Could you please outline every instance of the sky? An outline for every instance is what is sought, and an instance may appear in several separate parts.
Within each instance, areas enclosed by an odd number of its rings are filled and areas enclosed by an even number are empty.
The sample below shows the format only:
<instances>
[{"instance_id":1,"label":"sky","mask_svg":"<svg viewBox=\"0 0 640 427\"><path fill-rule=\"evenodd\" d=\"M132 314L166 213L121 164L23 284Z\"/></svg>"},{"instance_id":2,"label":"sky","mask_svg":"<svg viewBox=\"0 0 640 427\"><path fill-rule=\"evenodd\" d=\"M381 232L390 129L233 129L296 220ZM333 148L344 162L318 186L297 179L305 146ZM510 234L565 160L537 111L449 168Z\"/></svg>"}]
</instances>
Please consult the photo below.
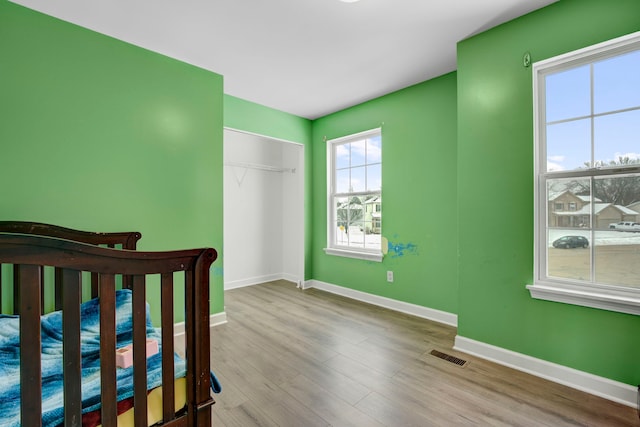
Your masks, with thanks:
<instances>
[{"instance_id":1,"label":"sky","mask_svg":"<svg viewBox=\"0 0 640 427\"><path fill-rule=\"evenodd\" d=\"M373 191L380 191L382 183L381 170L381 135L376 135L352 142L336 146L336 193Z\"/></svg>"},{"instance_id":2,"label":"sky","mask_svg":"<svg viewBox=\"0 0 640 427\"><path fill-rule=\"evenodd\" d=\"M621 157L640 160L640 50L595 62L592 67L588 64L546 76L546 107L547 171L560 171L576 169L594 161L608 163ZM593 144L594 159L590 158ZM591 90L593 76L593 92Z\"/></svg>"}]
</instances>

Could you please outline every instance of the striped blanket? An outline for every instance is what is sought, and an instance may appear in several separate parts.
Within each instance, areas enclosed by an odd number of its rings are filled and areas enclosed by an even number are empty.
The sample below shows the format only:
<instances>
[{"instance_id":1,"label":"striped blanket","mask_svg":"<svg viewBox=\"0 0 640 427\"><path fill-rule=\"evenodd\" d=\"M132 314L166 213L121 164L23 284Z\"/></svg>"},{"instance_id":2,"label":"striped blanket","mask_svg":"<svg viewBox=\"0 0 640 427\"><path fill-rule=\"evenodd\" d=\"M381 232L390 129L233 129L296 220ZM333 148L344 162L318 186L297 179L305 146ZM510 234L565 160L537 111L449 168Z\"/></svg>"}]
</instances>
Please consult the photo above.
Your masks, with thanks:
<instances>
[{"instance_id":1,"label":"striped blanket","mask_svg":"<svg viewBox=\"0 0 640 427\"><path fill-rule=\"evenodd\" d=\"M42 391L43 426L57 426L63 421L63 395L62 334L62 312L58 311L41 316L42 338ZM14 427L20 425L19 317L11 315L0 315L0 426ZM82 394L82 412L86 413L100 408L100 375L99 354L100 344L99 321L99 301L95 299L82 304L81 309ZM121 290L116 292L116 331L118 348L130 344L132 340L132 295L130 290ZM133 396L133 367L117 369L118 402ZM160 352L148 358L147 364L149 389L160 386L162 377ZM175 378L186 376L186 361L175 355ZM160 330L152 326L147 305L147 337L155 339L160 343Z\"/></svg>"}]
</instances>

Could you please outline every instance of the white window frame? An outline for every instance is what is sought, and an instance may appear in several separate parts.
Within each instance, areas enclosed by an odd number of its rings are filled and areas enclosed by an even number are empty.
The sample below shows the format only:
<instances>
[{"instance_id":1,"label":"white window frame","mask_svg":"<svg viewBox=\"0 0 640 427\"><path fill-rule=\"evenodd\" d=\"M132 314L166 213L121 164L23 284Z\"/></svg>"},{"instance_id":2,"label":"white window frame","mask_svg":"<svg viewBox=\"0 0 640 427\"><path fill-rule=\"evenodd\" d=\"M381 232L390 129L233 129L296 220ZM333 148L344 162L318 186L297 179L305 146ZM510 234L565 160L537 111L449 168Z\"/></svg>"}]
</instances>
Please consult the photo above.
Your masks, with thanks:
<instances>
[{"instance_id":1,"label":"white window frame","mask_svg":"<svg viewBox=\"0 0 640 427\"><path fill-rule=\"evenodd\" d=\"M637 32L533 64L534 128L535 149L534 154L534 207L535 211L534 232L534 283L526 286L533 298L633 314L640 314L640 288L597 284L567 280L561 280L547 277L547 229L548 201L546 186L547 179L582 177L596 177L604 175L611 175L640 172L640 167L636 166L594 169L587 169L587 176L581 171L548 172L542 170L546 165L545 117L542 107L545 102L544 75L590 63L640 49L640 32Z\"/></svg>"},{"instance_id":2,"label":"white window frame","mask_svg":"<svg viewBox=\"0 0 640 427\"><path fill-rule=\"evenodd\" d=\"M384 240L381 235L381 247L377 249L355 248L342 245L338 245L335 241L335 234L333 226L336 222L334 204L334 197L353 196L382 195L382 189L379 191L373 191L355 192L343 194L337 194L335 187L335 154L334 147L348 142L361 140L370 136L379 135L382 137L382 128L375 128L369 130L353 134L338 138L327 140L327 246L324 250L326 254L331 255L365 260L377 262L381 262L383 259L382 245Z\"/></svg>"}]
</instances>

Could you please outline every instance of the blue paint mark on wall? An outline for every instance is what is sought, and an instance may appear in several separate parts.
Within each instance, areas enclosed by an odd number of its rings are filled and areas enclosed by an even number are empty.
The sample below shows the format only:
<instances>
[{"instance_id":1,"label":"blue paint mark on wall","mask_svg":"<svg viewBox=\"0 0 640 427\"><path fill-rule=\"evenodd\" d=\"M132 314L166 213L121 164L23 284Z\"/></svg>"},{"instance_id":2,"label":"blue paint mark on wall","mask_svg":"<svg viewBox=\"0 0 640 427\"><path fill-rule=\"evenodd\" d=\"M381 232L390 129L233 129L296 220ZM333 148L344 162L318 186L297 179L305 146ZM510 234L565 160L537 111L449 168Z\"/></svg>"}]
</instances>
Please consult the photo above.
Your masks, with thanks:
<instances>
[{"instance_id":1,"label":"blue paint mark on wall","mask_svg":"<svg viewBox=\"0 0 640 427\"><path fill-rule=\"evenodd\" d=\"M388 256L391 256L392 258L401 257L407 255L417 255L418 253L417 249L418 249L417 245L410 243L404 243L388 241Z\"/></svg>"}]
</instances>

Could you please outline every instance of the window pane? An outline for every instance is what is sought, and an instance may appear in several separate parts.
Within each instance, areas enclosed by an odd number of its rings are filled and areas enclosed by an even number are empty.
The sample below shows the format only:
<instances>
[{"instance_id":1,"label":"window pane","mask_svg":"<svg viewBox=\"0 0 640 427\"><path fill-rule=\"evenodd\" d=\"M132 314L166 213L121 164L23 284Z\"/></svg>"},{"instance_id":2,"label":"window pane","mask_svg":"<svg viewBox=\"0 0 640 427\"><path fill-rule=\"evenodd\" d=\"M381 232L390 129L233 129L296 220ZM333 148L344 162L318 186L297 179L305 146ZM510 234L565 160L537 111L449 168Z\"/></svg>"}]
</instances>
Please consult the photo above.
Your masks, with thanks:
<instances>
[{"instance_id":1,"label":"window pane","mask_svg":"<svg viewBox=\"0 0 640 427\"><path fill-rule=\"evenodd\" d=\"M336 209L334 217L335 219L335 229L336 237L335 242L339 245L348 245L348 229L350 214L350 207L348 202L348 198L344 197L335 198L335 209Z\"/></svg>"},{"instance_id":2,"label":"window pane","mask_svg":"<svg viewBox=\"0 0 640 427\"><path fill-rule=\"evenodd\" d=\"M574 121L548 125L546 130L547 152L547 171L556 171L573 170L583 168L591 162L591 121L588 119Z\"/></svg>"},{"instance_id":3,"label":"window pane","mask_svg":"<svg viewBox=\"0 0 640 427\"><path fill-rule=\"evenodd\" d=\"M381 163L381 137L382 136L378 135L371 138L367 139L367 163L371 164L372 163Z\"/></svg>"},{"instance_id":4,"label":"window pane","mask_svg":"<svg viewBox=\"0 0 640 427\"><path fill-rule=\"evenodd\" d=\"M640 263L638 263L640 252L640 212L640 176L636 175L598 178L594 180L594 190L597 197L601 200L596 216L597 231L596 232L594 260L595 266L595 282L603 284L625 286L638 286L640 278Z\"/></svg>"},{"instance_id":5,"label":"window pane","mask_svg":"<svg viewBox=\"0 0 640 427\"><path fill-rule=\"evenodd\" d=\"M561 180L547 180L547 190L548 210L547 226L550 228L560 228L589 229L591 222L591 192L589 179L569 179ZM553 243L553 239L561 237L554 233L548 242L549 246ZM596 207L600 201L596 198Z\"/></svg>"},{"instance_id":6,"label":"window pane","mask_svg":"<svg viewBox=\"0 0 640 427\"><path fill-rule=\"evenodd\" d=\"M381 210L381 196L369 197L364 203L365 207L364 219L365 221L365 248L381 248L381 238L382 226L381 221L382 217Z\"/></svg>"},{"instance_id":7,"label":"window pane","mask_svg":"<svg viewBox=\"0 0 640 427\"><path fill-rule=\"evenodd\" d=\"M372 249L380 248L381 246L381 237L380 233L367 233L369 234L365 234L365 248ZM371 226L372 230L376 228L376 224L372 224Z\"/></svg>"},{"instance_id":8,"label":"window pane","mask_svg":"<svg viewBox=\"0 0 640 427\"><path fill-rule=\"evenodd\" d=\"M344 225L338 225L341 223L338 221L334 224L334 228L335 236L334 240L337 245L348 245L348 236L346 232L346 229Z\"/></svg>"},{"instance_id":9,"label":"window pane","mask_svg":"<svg viewBox=\"0 0 640 427\"><path fill-rule=\"evenodd\" d=\"M633 52L598 62L594 64L594 109L596 114L605 112L621 110L627 108L640 106L640 51Z\"/></svg>"},{"instance_id":10,"label":"window pane","mask_svg":"<svg viewBox=\"0 0 640 427\"><path fill-rule=\"evenodd\" d=\"M640 110L636 110L598 117L594 118L594 143L595 159L597 163L603 165L620 164L620 157L624 163L624 157L636 163L640 156Z\"/></svg>"},{"instance_id":11,"label":"window pane","mask_svg":"<svg viewBox=\"0 0 640 427\"><path fill-rule=\"evenodd\" d=\"M367 186L366 191L381 191L381 164L367 166Z\"/></svg>"},{"instance_id":12,"label":"window pane","mask_svg":"<svg viewBox=\"0 0 640 427\"><path fill-rule=\"evenodd\" d=\"M640 211L640 177L637 173L628 175L613 177L601 177L594 179L594 189L595 195L601 203L596 205L599 209L597 213L597 228L603 229L616 228L612 225L619 222L638 222L640 218L638 211Z\"/></svg>"},{"instance_id":13,"label":"window pane","mask_svg":"<svg viewBox=\"0 0 640 427\"><path fill-rule=\"evenodd\" d=\"M340 169L349 167L351 146L350 144L341 144L335 146L336 154L335 153L336 169Z\"/></svg>"},{"instance_id":14,"label":"window pane","mask_svg":"<svg viewBox=\"0 0 640 427\"><path fill-rule=\"evenodd\" d=\"M591 271L590 234L590 230L562 229L548 229L548 242L547 273L549 277L587 281L591 281Z\"/></svg>"},{"instance_id":15,"label":"window pane","mask_svg":"<svg viewBox=\"0 0 640 427\"><path fill-rule=\"evenodd\" d=\"M638 261L640 258L640 233L629 231L621 231L608 230L608 231L596 231L595 261L595 281L602 284L640 287L640 264Z\"/></svg>"},{"instance_id":16,"label":"window pane","mask_svg":"<svg viewBox=\"0 0 640 427\"><path fill-rule=\"evenodd\" d=\"M351 143L351 166L360 166L365 164L366 160L366 155L365 146L366 148L365 140L359 140Z\"/></svg>"},{"instance_id":17,"label":"window pane","mask_svg":"<svg viewBox=\"0 0 640 427\"><path fill-rule=\"evenodd\" d=\"M589 115L591 111L590 88L590 68L588 64L580 67L557 73L548 75L545 80L546 88L546 122L550 122L572 118L581 117Z\"/></svg>"},{"instance_id":18,"label":"window pane","mask_svg":"<svg viewBox=\"0 0 640 427\"><path fill-rule=\"evenodd\" d=\"M365 168L366 167L363 166L359 167L351 168L351 182L350 191L354 192L358 192L365 191L366 187Z\"/></svg>"},{"instance_id":19,"label":"window pane","mask_svg":"<svg viewBox=\"0 0 640 427\"><path fill-rule=\"evenodd\" d=\"M599 177L593 180L593 206L589 194L589 178L578 179L548 180L547 185L548 207L547 250L547 273L549 277L582 281L607 285L640 287L640 222L640 178L640 174L610 177ZM595 277L591 277L591 261L592 255ZM565 208L575 204L575 211ZM593 232L589 227L593 224Z\"/></svg>"},{"instance_id":20,"label":"window pane","mask_svg":"<svg viewBox=\"0 0 640 427\"><path fill-rule=\"evenodd\" d=\"M362 246L363 240L360 234L364 234L360 230L363 226L363 202L361 197L340 197L336 199L336 211L335 215L336 221L336 245L353 246L354 244Z\"/></svg>"},{"instance_id":21,"label":"window pane","mask_svg":"<svg viewBox=\"0 0 640 427\"><path fill-rule=\"evenodd\" d=\"M350 191L350 169L345 169L341 170L336 170L336 193L346 193Z\"/></svg>"}]
</instances>

